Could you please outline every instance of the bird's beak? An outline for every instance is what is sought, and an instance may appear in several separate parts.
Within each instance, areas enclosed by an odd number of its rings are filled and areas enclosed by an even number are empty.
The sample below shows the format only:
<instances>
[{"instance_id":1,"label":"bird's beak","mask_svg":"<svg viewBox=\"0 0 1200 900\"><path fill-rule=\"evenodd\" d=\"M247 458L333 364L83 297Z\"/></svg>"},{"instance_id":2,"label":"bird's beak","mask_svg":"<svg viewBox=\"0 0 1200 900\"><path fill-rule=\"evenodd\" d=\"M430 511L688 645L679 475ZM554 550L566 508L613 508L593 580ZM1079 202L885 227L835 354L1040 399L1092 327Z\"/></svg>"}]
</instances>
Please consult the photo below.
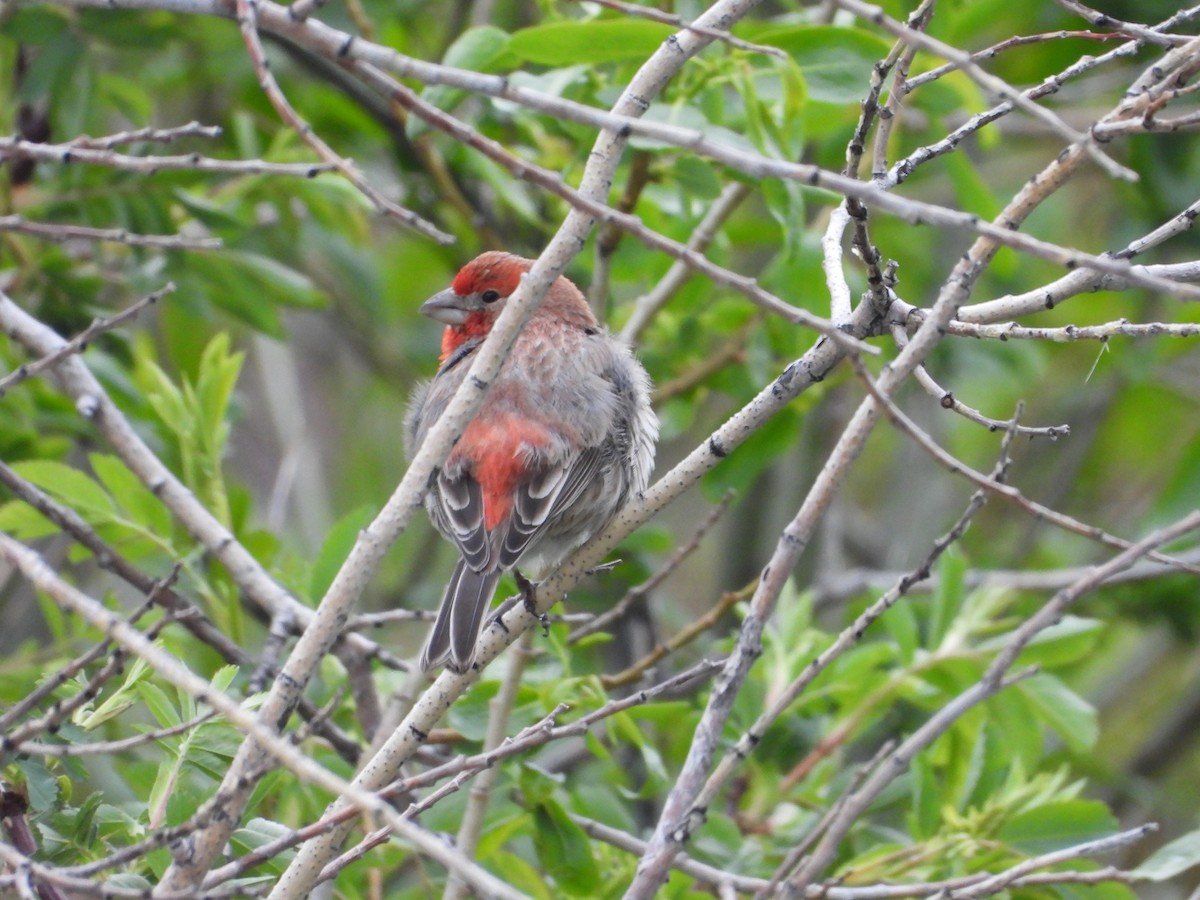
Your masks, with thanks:
<instances>
[{"instance_id":1,"label":"bird's beak","mask_svg":"<svg viewBox=\"0 0 1200 900\"><path fill-rule=\"evenodd\" d=\"M419 309L420 313L445 324L453 326L463 324L468 316L468 310L466 306L466 299L455 293L453 289L446 289L434 295L424 302Z\"/></svg>"}]
</instances>

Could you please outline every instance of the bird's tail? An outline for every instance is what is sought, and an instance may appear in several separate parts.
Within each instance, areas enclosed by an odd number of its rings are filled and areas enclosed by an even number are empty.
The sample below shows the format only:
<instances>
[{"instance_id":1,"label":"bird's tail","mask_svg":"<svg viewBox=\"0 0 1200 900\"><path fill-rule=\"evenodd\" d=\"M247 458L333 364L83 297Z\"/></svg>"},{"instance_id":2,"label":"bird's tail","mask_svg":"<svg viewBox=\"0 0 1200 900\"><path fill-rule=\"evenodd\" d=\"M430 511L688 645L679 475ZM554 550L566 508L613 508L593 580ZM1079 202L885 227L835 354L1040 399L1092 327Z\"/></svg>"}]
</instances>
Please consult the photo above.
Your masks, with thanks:
<instances>
[{"instance_id":1,"label":"bird's tail","mask_svg":"<svg viewBox=\"0 0 1200 900\"><path fill-rule=\"evenodd\" d=\"M428 671L449 659L451 666L459 671L467 671L474 662L474 649L479 633L484 613L489 606L501 575L501 571L477 572L470 569L464 560L460 559L452 575L438 611L436 620L421 656L420 663L422 671Z\"/></svg>"}]
</instances>

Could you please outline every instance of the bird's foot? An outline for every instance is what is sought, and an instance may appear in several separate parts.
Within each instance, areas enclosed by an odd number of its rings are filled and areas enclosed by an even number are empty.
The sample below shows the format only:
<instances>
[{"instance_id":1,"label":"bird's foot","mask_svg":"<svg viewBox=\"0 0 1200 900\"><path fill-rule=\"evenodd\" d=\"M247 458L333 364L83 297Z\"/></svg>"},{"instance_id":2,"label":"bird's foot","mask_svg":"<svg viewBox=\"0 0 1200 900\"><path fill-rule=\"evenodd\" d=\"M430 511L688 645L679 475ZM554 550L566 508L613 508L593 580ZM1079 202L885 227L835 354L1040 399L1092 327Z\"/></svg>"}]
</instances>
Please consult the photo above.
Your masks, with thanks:
<instances>
[{"instance_id":1,"label":"bird's foot","mask_svg":"<svg viewBox=\"0 0 1200 900\"><path fill-rule=\"evenodd\" d=\"M521 600L521 594L504 599L488 620L488 627L494 625L498 627L507 634L509 630L503 621L503 616L515 607L516 603Z\"/></svg>"},{"instance_id":2,"label":"bird's foot","mask_svg":"<svg viewBox=\"0 0 1200 900\"><path fill-rule=\"evenodd\" d=\"M586 571L588 575L596 575L607 574L615 570L624 560L618 558L596 566Z\"/></svg>"},{"instance_id":3,"label":"bird's foot","mask_svg":"<svg viewBox=\"0 0 1200 900\"><path fill-rule=\"evenodd\" d=\"M545 613L538 610L536 603L536 584L528 579L518 570L514 569L513 574L520 591L519 597L523 602L527 611L539 621L543 628L544 636L548 636L550 624L549 616Z\"/></svg>"}]
</instances>

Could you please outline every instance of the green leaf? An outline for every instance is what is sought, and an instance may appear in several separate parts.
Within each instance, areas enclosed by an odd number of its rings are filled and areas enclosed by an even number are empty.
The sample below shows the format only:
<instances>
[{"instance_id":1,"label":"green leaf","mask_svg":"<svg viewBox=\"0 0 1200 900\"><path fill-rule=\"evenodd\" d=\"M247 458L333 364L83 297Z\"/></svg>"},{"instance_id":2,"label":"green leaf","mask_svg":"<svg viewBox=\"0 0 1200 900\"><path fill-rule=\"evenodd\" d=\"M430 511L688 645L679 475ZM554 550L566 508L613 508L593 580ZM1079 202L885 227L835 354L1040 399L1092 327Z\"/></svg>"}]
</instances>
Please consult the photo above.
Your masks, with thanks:
<instances>
[{"instance_id":1,"label":"green leaf","mask_svg":"<svg viewBox=\"0 0 1200 900\"><path fill-rule=\"evenodd\" d=\"M181 723L182 719L178 711L165 692L156 683L145 681L138 685L138 692L144 704L148 707L161 727L172 727Z\"/></svg>"},{"instance_id":2,"label":"green leaf","mask_svg":"<svg viewBox=\"0 0 1200 900\"><path fill-rule=\"evenodd\" d=\"M11 41L22 44L43 44L67 31L70 23L65 10L60 10L48 7L26 7L12 10L12 15L6 17L4 24L5 37Z\"/></svg>"},{"instance_id":3,"label":"green leaf","mask_svg":"<svg viewBox=\"0 0 1200 900\"><path fill-rule=\"evenodd\" d=\"M555 896L541 873L528 861L513 853L498 851L487 858L494 863L496 869L504 874L505 881L512 887L529 897L539 900L550 900Z\"/></svg>"},{"instance_id":4,"label":"green leaf","mask_svg":"<svg viewBox=\"0 0 1200 900\"><path fill-rule=\"evenodd\" d=\"M335 523L329 531L313 565L309 581L309 596L315 601L324 596L363 528L370 522L375 513L375 508L368 506L361 506L346 514Z\"/></svg>"},{"instance_id":5,"label":"green leaf","mask_svg":"<svg viewBox=\"0 0 1200 900\"><path fill-rule=\"evenodd\" d=\"M133 873L116 873L105 879L103 883L104 887L110 887L114 890L149 892L155 885L144 877Z\"/></svg>"},{"instance_id":6,"label":"green leaf","mask_svg":"<svg viewBox=\"0 0 1200 900\"><path fill-rule=\"evenodd\" d=\"M173 795L177 792L180 777L186 757L186 738L178 754L165 757L157 768L146 803L149 826L156 829L163 823L167 815L167 807Z\"/></svg>"},{"instance_id":7,"label":"green leaf","mask_svg":"<svg viewBox=\"0 0 1200 900\"><path fill-rule=\"evenodd\" d=\"M510 35L498 27L488 25L468 29L455 39L447 49L442 62L448 66L470 69L481 72L488 71L491 65L502 56L510 41Z\"/></svg>"},{"instance_id":8,"label":"green leaf","mask_svg":"<svg viewBox=\"0 0 1200 900\"><path fill-rule=\"evenodd\" d=\"M911 779L912 801L907 820L914 837L920 839L927 839L935 835L942 820L941 810L948 802L943 792L941 783L927 753L917 754L911 767Z\"/></svg>"},{"instance_id":9,"label":"green leaf","mask_svg":"<svg viewBox=\"0 0 1200 900\"><path fill-rule=\"evenodd\" d=\"M565 810L553 798L548 798L533 808L535 829L533 837L535 849L542 868L567 893L577 896L592 896L600 879L600 872L592 853L589 839L584 831L572 821Z\"/></svg>"},{"instance_id":10,"label":"green leaf","mask_svg":"<svg viewBox=\"0 0 1200 900\"><path fill-rule=\"evenodd\" d=\"M198 222L215 231L221 231L227 235L245 230L246 224L244 220L231 212L222 204L214 201L207 195L198 191L192 191L181 188L172 192L175 198Z\"/></svg>"},{"instance_id":11,"label":"green leaf","mask_svg":"<svg viewBox=\"0 0 1200 900\"><path fill-rule=\"evenodd\" d=\"M1103 633L1104 624L1098 620L1066 615L1062 620L1043 630L1034 637L1018 657L1016 667L1035 665L1045 668L1053 668L1075 662L1087 656L1096 646ZM983 641L979 644L980 650L997 651L1011 642L1010 632Z\"/></svg>"},{"instance_id":12,"label":"green leaf","mask_svg":"<svg viewBox=\"0 0 1200 900\"><path fill-rule=\"evenodd\" d=\"M228 664L219 668L214 674L210 680L210 684L214 691L225 693L233 682L239 671L238 665Z\"/></svg>"},{"instance_id":13,"label":"green leaf","mask_svg":"<svg viewBox=\"0 0 1200 900\"><path fill-rule=\"evenodd\" d=\"M251 851L291 833L292 829L277 822L260 817L256 817L247 822L243 827L236 830L231 837L232 841L244 851ZM295 852L290 850L281 855L281 861L285 861Z\"/></svg>"},{"instance_id":14,"label":"green leaf","mask_svg":"<svg viewBox=\"0 0 1200 900\"><path fill-rule=\"evenodd\" d=\"M993 192L994 185L989 183L969 157L961 154L949 154L946 161L961 209L968 210L986 220L994 219L1003 209L1004 203L998 200Z\"/></svg>"},{"instance_id":15,"label":"green leaf","mask_svg":"<svg viewBox=\"0 0 1200 900\"><path fill-rule=\"evenodd\" d=\"M304 308L322 308L325 303L324 294L307 275L270 257L254 253L226 251L221 254L222 260L238 267L266 292L259 297L260 302L274 301Z\"/></svg>"},{"instance_id":16,"label":"green leaf","mask_svg":"<svg viewBox=\"0 0 1200 900\"><path fill-rule=\"evenodd\" d=\"M553 776L538 766L531 764L522 765L519 777L521 792L527 804L534 806L550 801L563 780L561 776Z\"/></svg>"},{"instance_id":17,"label":"green leaf","mask_svg":"<svg viewBox=\"0 0 1200 900\"><path fill-rule=\"evenodd\" d=\"M756 36L755 41L787 51L799 67L807 85L809 97L815 100L839 104L853 103L864 98L868 91L872 67L890 51L889 43L876 35L859 29L820 25L816 26L791 26L767 31Z\"/></svg>"},{"instance_id":18,"label":"green leaf","mask_svg":"<svg viewBox=\"0 0 1200 900\"><path fill-rule=\"evenodd\" d=\"M721 192L721 182L712 164L698 157L684 156L676 160L672 168L674 183L687 195L707 200L714 200Z\"/></svg>"},{"instance_id":19,"label":"green leaf","mask_svg":"<svg viewBox=\"0 0 1200 900\"><path fill-rule=\"evenodd\" d=\"M103 798L103 793L96 791L88 796L75 814L74 829L73 836L76 843L81 846L92 846L95 842L95 823L96 811Z\"/></svg>"},{"instance_id":20,"label":"green leaf","mask_svg":"<svg viewBox=\"0 0 1200 900\"><path fill-rule=\"evenodd\" d=\"M790 259L797 258L802 251L802 243L804 239L807 204L805 194L805 188L796 182L788 180L771 180L763 183L762 188L763 197L772 216L780 224L785 243L786 258Z\"/></svg>"},{"instance_id":21,"label":"green leaf","mask_svg":"<svg viewBox=\"0 0 1200 900\"><path fill-rule=\"evenodd\" d=\"M1028 769L1034 769L1042 756L1044 744L1044 731L1035 716L1031 714L1027 698L1012 690L1005 690L990 698L986 703L989 717L997 732L1004 737L1005 752L1011 761L1019 762Z\"/></svg>"},{"instance_id":22,"label":"green leaf","mask_svg":"<svg viewBox=\"0 0 1200 900\"><path fill-rule=\"evenodd\" d=\"M52 460L29 460L15 464L13 468L22 476L44 490L60 498L73 508L93 519L97 517L106 518L115 512L115 505L111 497L94 481L86 474L68 465Z\"/></svg>"},{"instance_id":23,"label":"green leaf","mask_svg":"<svg viewBox=\"0 0 1200 900\"><path fill-rule=\"evenodd\" d=\"M489 703L498 691L499 683L493 680L479 682L449 710L450 724L469 740L482 741L486 733L489 716Z\"/></svg>"},{"instance_id":24,"label":"green leaf","mask_svg":"<svg viewBox=\"0 0 1200 900\"><path fill-rule=\"evenodd\" d=\"M1130 873L1136 878L1153 881L1167 881L1200 864L1200 828L1181 836L1160 848Z\"/></svg>"},{"instance_id":25,"label":"green leaf","mask_svg":"<svg viewBox=\"0 0 1200 900\"><path fill-rule=\"evenodd\" d=\"M80 9L77 13L86 33L100 37L116 49L162 47L166 42L180 38L180 22L170 17L145 16L134 10L124 10Z\"/></svg>"},{"instance_id":26,"label":"green leaf","mask_svg":"<svg viewBox=\"0 0 1200 900\"><path fill-rule=\"evenodd\" d=\"M509 51L522 60L549 66L561 66L603 63L645 59L655 52L674 31L670 26L645 20L627 19L612 19L596 21L560 21L521 29L512 35L508 45Z\"/></svg>"},{"instance_id":27,"label":"green leaf","mask_svg":"<svg viewBox=\"0 0 1200 900\"><path fill-rule=\"evenodd\" d=\"M51 522L24 501L12 501L0 505L0 531L4 531L21 540L29 540L56 534L59 530L58 526Z\"/></svg>"},{"instance_id":28,"label":"green leaf","mask_svg":"<svg viewBox=\"0 0 1200 900\"><path fill-rule=\"evenodd\" d=\"M137 385L157 415L167 427L178 435L186 434L188 416L183 394L167 374L153 359L154 349L147 338L139 338L136 345L134 378Z\"/></svg>"},{"instance_id":29,"label":"green leaf","mask_svg":"<svg viewBox=\"0 0 1200 900\"><path fill-rule=\"evenodd\" d=\"M25 787L30 809L36 813L53 808L59 797L59 785L54 773L49 770L45 764L37 758L17 759L16 765L24 777Z\"/></svg>"},{"instance_id":30,"label":"green leaf","mask_svg":"<svg viewBox=\"0 0 1200 900\"><path fill-rule=\"evenodd\" d=\"M1105 804L1097 801L1081 800L1064 800L1047 803L1016 815L1001 828L999 837L1011 845L1027 853L1038 854L1049 852L1112 834L1118 824Z\"/></svg>"},{"instance_id":31,"label":"green leaf","mask_svg":"<svg viewBox=\"0 0 1200 900\"><path fill-rule=\"evenodd\" d=\"M207 345L202 355L195 387L200 421L209 450L217 457L211 461L217 463L224 446L228 431L226 419L230 402L245 356L242 352L230 352L228 334L220 331Z\"/></svg>"},{"instance_id":32,"label":"green leaf","mask_svg":"<svg viewBox=\"0 0 1200 900\"><path fill-rule=\"evenodd\" d=\"M949 633L966 597L965 580L967 562L956 546L951 546L942 555L937 566L938 578L934 601L928 646L939 647Z\"/></svg>"},{"instance_id":33,"label":"green leaf","mask_svg":"<svg viewBox=\"0 0 1200 900\"><path fill-rule=\"evenodd\" d=\"M134 705L138 682L150 672L148 664L138 657L130 668L120 688L91 712L87 712L87 707L81 708L73 718L73 721L85 730L91 730L108 721L115 718ZM161 642L154 642L161 649Z\"/></svg>"},{"instance_id":34,"label":"green leaf","mask_svg":"<svg viewBox=\"0 0 1200 900\"><path fill-rule=\"evenodd\" d=\"M1089 703L1069 688L1060 680L1048 674L1041 674L1016 684L1013 688L1029 701L1039 717L1059 735L1073 752L1084 753L1093 748L1098 738L1099 728L1096 711Z\"/></svg>"},{"instance_id":35,"label":"green leaf","mask_svg":"<svg viewBox=\"0 0 1200 900\"><path fill-rule=\"evenodd\" d=\"M899 650L901 661L906 665L912 662L920 645L919 626L911 603L902 597L880 617L879 624L891 637Z\"/></svg>"},{"instance_id":36,"label":"green leaf","mask_svg":"<svg viewBox=\"0 0 1200 900\"><path fill-rule=\"evenodd\" d=\"M512 840L526 837L530 832L532 815L522 811L510 814L507 818L489 819L488 827L480 836L477 848L477 857L481 860L491 859L501 854L503 846Z\"/></svg>"},{"instance_id":37,"label":"green leaf","mask_svg":"<svg viewBox=\"0 0 1200 900\"><path fill-rule=\"evenodd\" d=\"M124 809L109 803L102 803L97 807L95 817L97 822L102 826L101 833L118 834L136 839L145 835L146 831L144 824L133 817Z\"/></svg>"},{"instance_id":38,"label":"green leaf","mask_svg":"<svg viewBox=\"0 0 1200 900\"><path fill-rule=\"evenodd\" d=\"M494 72L505 67L504 63L512 59L512 55L508 51L510 37L508 33L494 26L489 25L467 29L447 49L442 61L444 65L484 73ZM431 85L421 92L422 99L442 110L452 111L468 92L440 85ZM410 138L415 138L431 129L421 118L414 115L407 120L406 130Z\"/></svg>"},{"instance_id":39,"label":"green leaf","mask_svg":"<svg viewBox=\"0 0 1200 900\"><path fill-rule=\"evenodd\" d=\"M128 513L137 524L156 534L169 534L171 527L170 515L154 495L126 466L118 457L97 453L88 456L90 466L106 489Z\"/></svg>"},{"instance_id":40,"label":"green leaf","mask_svg":"<svg viewBox=\"0 0 1200 900\"><path fill-rule=\"evenodd\" d=\"M985 806L991 796L1001 790L1005 782L1019 764L1019 757L1015 758L1010 743L1010 735L1002 729L988 712L986 723L980 733L972 760L970 794L962 797L959 806L959 810Z\"/></svg>"}]
</instances>

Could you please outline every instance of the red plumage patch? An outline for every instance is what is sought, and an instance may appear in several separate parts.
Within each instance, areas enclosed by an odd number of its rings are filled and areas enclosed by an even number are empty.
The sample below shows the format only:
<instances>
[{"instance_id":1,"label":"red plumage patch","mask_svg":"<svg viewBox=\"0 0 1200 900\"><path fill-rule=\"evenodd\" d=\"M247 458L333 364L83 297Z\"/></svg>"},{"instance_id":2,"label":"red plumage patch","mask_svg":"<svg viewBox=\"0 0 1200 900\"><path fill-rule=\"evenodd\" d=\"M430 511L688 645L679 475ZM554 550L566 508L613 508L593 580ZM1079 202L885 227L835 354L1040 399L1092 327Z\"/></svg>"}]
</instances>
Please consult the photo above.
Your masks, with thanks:
<instances>
[{"instance_id":1,"label":"red plumage patch","mask_svg":"<svg viewBox=\"0 0 1200 900\"><path fill-rule=\"evenodd\" d=\"M465 296L491 289L498 291L503 296L508 296L518 285L522 274L528 270L529 262L504 252L493 251L482 254L461 269L452 283L453 291L461 296Z\"/></svg>"},{"instance_id":2,"label":"red plumage patch","mask_svg":"<svg viewBox=\"0 0 1200 900\"><path fill-rule=\"evenodd\" d=\"M491 310L480 310L469 315L464 323L460 326L448 326L444 331L442 337L440 362L444 362L460 345L473 338L486 336L490 330L495 318Z\"/></svg>"},{"instance_id":3,"label":"red plumage patch","mask_svg":"<svg viewBox=\"0 0 1200 900\"><path fill-rule=\"evenodd\" d=\"M542 425L532 420L520 419L510 415L486 415L471 422L452 453L452 457L465 457L472 461L472 475L482 488L484 503L484 524L489 533L511 514L516 487L528 474L524 460L529 449L545 445L550 439Z\"/></svg>"}]
</instances>

